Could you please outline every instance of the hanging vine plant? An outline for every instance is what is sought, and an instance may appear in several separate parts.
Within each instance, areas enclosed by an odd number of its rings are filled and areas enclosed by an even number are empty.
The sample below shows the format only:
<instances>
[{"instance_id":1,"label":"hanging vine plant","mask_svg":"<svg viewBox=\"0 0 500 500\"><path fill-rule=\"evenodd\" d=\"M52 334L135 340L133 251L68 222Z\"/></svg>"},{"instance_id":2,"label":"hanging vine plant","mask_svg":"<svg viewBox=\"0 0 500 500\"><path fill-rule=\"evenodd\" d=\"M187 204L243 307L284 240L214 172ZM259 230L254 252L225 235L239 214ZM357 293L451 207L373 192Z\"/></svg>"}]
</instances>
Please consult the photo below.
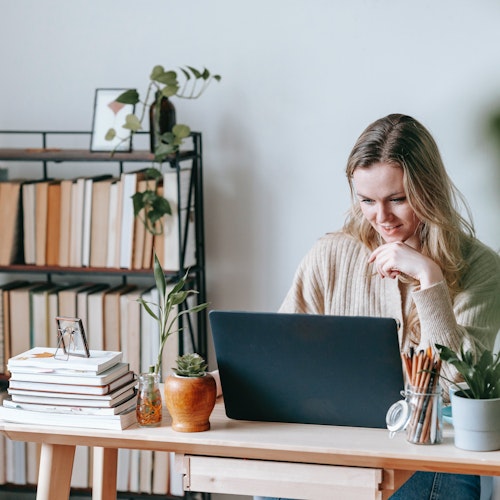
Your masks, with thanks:
<instances>
[{"instance_id":1,"label":"hanging vine plant","mask_svg":"<svg viewBox=\"0 0 500 500\"><path fill-rule=\"evenodd\" d=\"M165 70L163 66L157 65L152 70L144 101L136 89L129 89L118 96L115 101L124 104L139 105L140 114L132 113L127 115L122 128L129 131L128 135L120 138L114 128L109 129L105 138L110 141L118 137L121 143L132 139L134 134L143 129L143 123L149 109L154 117L150 124L150 133L156 135L153 152L154 156L153 163L146 173L146 178L152 182L152 186L144 191L135 193L132 198L135 217L140 217L147 230L155 235L163 233L162 217L173 212L168 201L157 193L158 183L163 178L162 165L170 156L177 154L184 140L192 134L189 125L175 123L169 130L161 130L160 123L162 101L174 96L183 99L197 99L203 94L212 81L220 81L222 76L212 73L206 68L201 71L191 66L180 67L180 71L184 80L182 86L179 81L178 74L176 70Z\"/></svg>"}]
</instances>

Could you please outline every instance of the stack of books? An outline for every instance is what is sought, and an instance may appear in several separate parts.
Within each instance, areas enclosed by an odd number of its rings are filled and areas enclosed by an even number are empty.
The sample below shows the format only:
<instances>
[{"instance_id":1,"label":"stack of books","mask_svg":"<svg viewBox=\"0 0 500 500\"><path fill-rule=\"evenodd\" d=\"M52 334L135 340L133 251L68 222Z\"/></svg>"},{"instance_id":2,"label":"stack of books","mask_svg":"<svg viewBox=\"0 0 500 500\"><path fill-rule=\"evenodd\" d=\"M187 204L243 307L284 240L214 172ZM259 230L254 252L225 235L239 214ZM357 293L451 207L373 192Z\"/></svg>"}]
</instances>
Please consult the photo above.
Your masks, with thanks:
<instances>
[{"instance_id":1,"label":"stack of books","mask_svg":"<svg viewBox=\"0 0 500 500\"><path fill-rule=\"evenodd\" d=\"M66 355L54 357L56 349L47 347L36 347L8 360L8 369L11 374L9 381L8 396L0 407L0 420L27 424L78 427L89 427L103 429L124 429L136 422L136 382L134 372L130 370L127 363L122 362L122 353L117 351L101 351L91 350L89 358Z\"/></svg>"}]
</instances>

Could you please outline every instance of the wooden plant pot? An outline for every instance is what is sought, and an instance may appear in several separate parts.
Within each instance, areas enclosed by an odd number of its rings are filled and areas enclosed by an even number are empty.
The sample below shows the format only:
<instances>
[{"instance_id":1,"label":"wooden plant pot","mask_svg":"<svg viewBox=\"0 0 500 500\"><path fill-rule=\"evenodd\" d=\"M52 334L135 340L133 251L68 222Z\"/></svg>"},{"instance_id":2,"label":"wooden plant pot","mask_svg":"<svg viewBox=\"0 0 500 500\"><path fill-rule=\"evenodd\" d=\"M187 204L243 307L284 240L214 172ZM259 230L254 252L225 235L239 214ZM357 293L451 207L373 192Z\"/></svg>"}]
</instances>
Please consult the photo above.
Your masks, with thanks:
<instances>
[{"instance_id":1,"label":"wooden plant pot","mask_svg":"<svg viewBox=\"0 0 500 500\"><path fill-rule=\"evenodd\" d=\"M216 399L216 384L215 380L211 374L207 373L201 377L182 377L174 374L167 377L164 387L165 400L166 406L172 418L172 429L179 432L197 432L209 430L210 426L209 418L214 407Z\"/></svg>"}]
</instances>

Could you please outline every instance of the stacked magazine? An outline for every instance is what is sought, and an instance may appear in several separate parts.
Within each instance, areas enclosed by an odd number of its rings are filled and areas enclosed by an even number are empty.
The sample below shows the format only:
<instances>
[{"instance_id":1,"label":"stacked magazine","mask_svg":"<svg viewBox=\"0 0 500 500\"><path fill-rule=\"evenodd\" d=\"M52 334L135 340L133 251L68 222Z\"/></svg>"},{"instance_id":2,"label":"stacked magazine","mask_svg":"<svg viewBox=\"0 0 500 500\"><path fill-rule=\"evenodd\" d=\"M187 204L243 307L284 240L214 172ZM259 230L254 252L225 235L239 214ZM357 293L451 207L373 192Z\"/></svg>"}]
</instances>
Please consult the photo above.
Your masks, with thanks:
<instances>
[{"instance_id":1,"label":"stacked magazine","mask_svg":"<svg viewBox=\"0 0 500 500\"><path fill-rule=\"evenodd\" d=\"M135 408L136 402L135 376L127 363L122 362L122 353L117 351L90 351L90 357L64 356L60 358L54 356L56 348L37 347L8 359L8 369L11 374L9 381L8 396L0 407L0 419L18 423L106 429L124 429L136 422Z\"/></svg>"}]
</instances>

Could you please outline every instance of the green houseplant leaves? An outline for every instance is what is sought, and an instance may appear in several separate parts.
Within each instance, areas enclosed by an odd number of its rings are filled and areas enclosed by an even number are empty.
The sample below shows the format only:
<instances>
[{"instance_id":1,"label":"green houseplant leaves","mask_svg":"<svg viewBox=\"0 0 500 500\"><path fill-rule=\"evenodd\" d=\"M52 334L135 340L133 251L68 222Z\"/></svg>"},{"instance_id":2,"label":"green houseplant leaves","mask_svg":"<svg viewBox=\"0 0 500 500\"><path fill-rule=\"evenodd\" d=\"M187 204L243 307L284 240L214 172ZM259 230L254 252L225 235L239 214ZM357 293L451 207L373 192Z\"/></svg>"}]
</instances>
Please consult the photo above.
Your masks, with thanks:
<instances>
[{"instance_id":1,"label":"green houseplant leaves","mask_svg":"<svg viewBox=\"0 0 500 500\"><path fill-rule=\"evenodd\" d=\"M468 386L468 389L462 389L458 387L462 394L473 399L491 399L500 398L500 353L494 354L489 350L484 350L478 358L470 351L465 351L462 344L460 351L456 353L448 347L439 344L435 344L442 360L454 366L461 375ZM446 379L455 385L453 381Z\"/></svg>"}]
</instances>

